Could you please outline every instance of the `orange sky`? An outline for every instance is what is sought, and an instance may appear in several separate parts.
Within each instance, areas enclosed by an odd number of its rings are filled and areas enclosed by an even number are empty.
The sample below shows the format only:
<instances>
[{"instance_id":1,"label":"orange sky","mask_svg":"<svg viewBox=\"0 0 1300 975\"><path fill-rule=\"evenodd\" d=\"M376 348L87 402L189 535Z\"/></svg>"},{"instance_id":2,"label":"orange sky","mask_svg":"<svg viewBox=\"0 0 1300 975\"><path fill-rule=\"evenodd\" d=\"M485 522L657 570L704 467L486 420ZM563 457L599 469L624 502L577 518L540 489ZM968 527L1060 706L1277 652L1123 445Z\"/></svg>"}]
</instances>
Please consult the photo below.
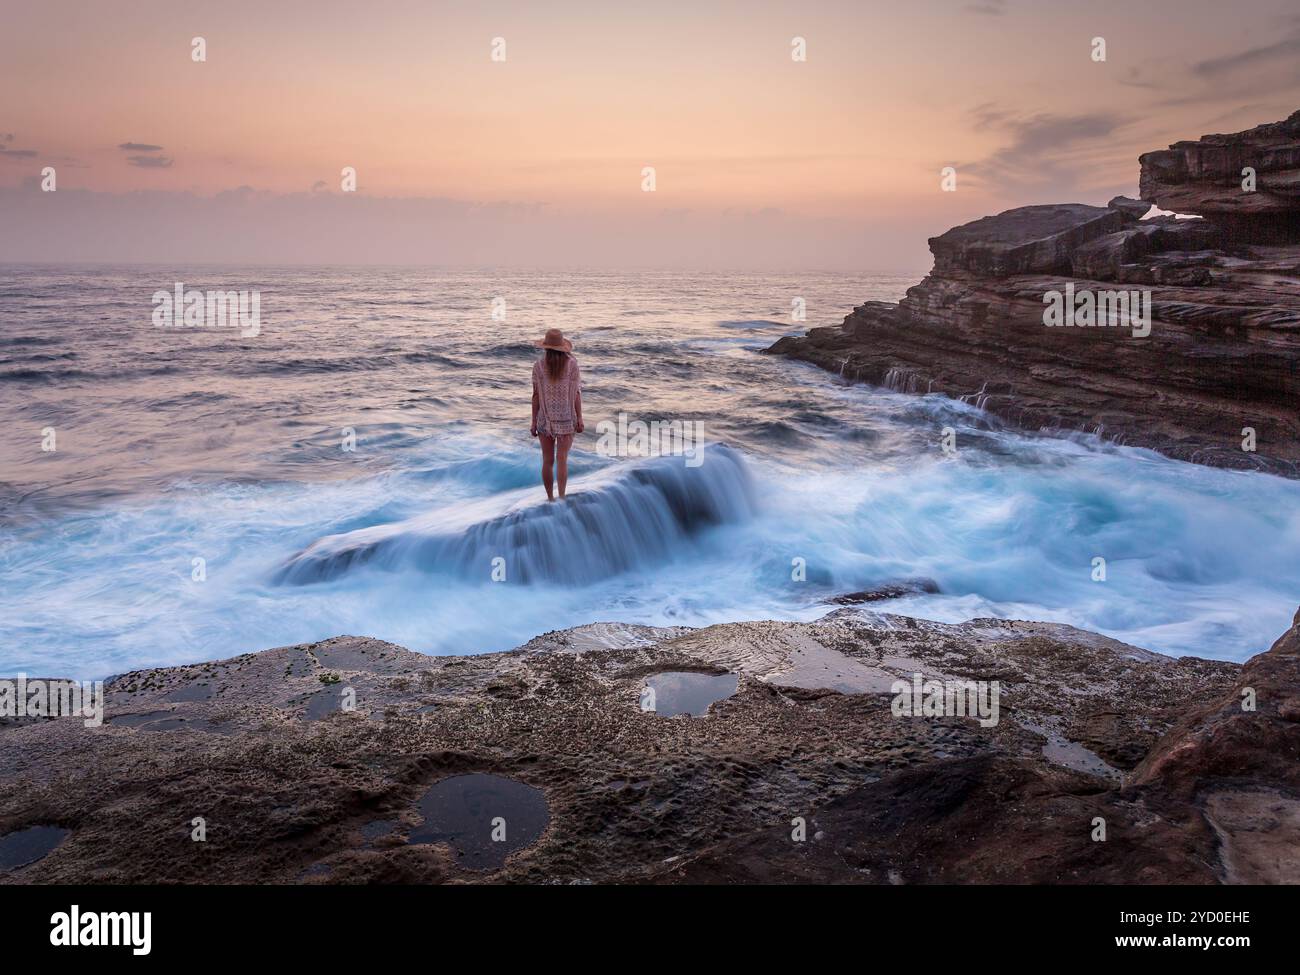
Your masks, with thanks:
<instances>
[{"instance_id":1,"label":"orange sky","mask_svg":"<svg viewBox=\"0 0 1300 975\"><path fill-rule=\"evenodd\" d=\"M1275 120L1300 107L1300 19L1290 1L1086 3L1015 0L753 3L226 2L42 3L10 5L0 46L0 188L28 187L44 165L56 166L59 190L119 196L143 190L211 195L241 187L274 194L338 193L341 166L357 167L360 197L430 198L484 205L521 204L555 221L553 260L599 253L591 234L631 234L668 213L708 222L759 212L778 219L775 233L827 237L789 247L793 264L924 264L924 239L964 220L1019 204L1063 200L1102 201L1117 192L1135 192L1138 153L1176 140ZM939 169L958 168L958 193L939 192ZM657 192L641 192L641 167L657 168ZM190 38L207 39L207 62L190 60ZM1089 59L1092 37L1107 38L1107 62ZM47 231L23 225L46 251L60 245ZM794 36L807 38L808 61L790 60ZM491 40L505 37L506 62L490 60ZM10 239L0 257L24 260L24 249ZM661 262L672 263L673 235L665 234ZM73 233L75 214L62 213L60 226ZM735 264L749 264L742 234ZM120 149L123 143L161 146L159 150ZM781 253L766 242L764 261Z\"/></svg>"}]
</instances>

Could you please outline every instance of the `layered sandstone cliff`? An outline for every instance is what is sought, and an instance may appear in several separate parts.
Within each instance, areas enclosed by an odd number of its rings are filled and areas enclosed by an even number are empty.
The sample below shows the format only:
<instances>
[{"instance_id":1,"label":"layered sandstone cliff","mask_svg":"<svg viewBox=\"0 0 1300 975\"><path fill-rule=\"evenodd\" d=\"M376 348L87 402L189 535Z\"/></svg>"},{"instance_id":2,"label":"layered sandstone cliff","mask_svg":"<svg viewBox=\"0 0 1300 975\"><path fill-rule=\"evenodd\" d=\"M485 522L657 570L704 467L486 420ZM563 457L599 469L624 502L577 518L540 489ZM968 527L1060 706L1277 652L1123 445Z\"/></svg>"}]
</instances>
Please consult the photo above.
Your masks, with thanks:
<instances>
[{"instance_id":1,"label":"layered sandstone cliff","mask_svg":"<svg viewBox=\"0 0 1300 975\"><path fill-rule=\"evenodd\" d=\"M1300 115L1299 111L1287 120L1231 135L1214 135L1141 156L1141 201L1118 197L1104 207L1073 204L1021 207L977 220L929 240L935 268L897 304L867 301L837 326L781 339L768 351L815 363L845 378L917 393L940 393L974 403L1028 430L1082 430L1198 463L1300 476ZM1044 324L1052 293L1150 302L1146 327L1134 327L1128 318L1079 317L1065 328ZM1152 205L1198 219L1145 215Z\"/></svg>"}]
</instances>

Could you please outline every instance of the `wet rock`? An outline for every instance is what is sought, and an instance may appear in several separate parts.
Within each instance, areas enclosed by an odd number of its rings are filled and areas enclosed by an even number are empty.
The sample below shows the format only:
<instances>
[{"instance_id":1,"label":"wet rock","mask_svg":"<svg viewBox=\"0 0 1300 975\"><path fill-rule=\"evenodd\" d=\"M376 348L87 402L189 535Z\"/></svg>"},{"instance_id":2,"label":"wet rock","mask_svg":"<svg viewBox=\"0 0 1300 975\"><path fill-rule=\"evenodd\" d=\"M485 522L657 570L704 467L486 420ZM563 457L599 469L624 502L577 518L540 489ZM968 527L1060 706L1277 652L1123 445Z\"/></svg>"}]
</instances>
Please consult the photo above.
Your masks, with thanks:
<instances>
[{"instance_id":1,"label":"wet rock","mask_svg":"<svg viewBox=\"0 0 1300 975\"><path fill-rule=\"evenodd\" d=\"M340 690L288 665L311 649L281 648L206 665L123 675L128 692L100 729L58 719L8 730L0 759L0 833L7 837L42 821L77 830L77 843L0 875L0 883L732 882L743 879L830 882L1295 882L1299 841L1296 722L1285 715L1300 692L1300 629L1244 666L1197 658L1172 659L1060 624L984 619L952 625L844 606L813 622L745 622L694 629L595 625L547 634L512 652L436 659L363 637L335 638L335 663L376 661L379 673L352 669L344 678L389 720L298 720L306 696ZM1000 720L896 714L894 687L923 680L1000 682ZM648 677L666 672L736 677L735 693L701 720L644 713L638 697ZM149 723L179 717L217 722L230 734L148 733ZM202 673L215 692L211 699L169 706L167 697ZM57 773L59 788L32 790L33 769ZM188 824L202 816L208 842L193 843ZM1106 844L1090 840L1098 815L1109 824ZM790 838L796 817L806 821L806 843ZM1256 711L1238 704L1247 686L1256 691Z\"/></svg>"},{"instance_id":2,"label":"wet rock","mask_svg":"<svg viewBox=\"0 0 1300 975\"><path fill-rule=\"evenodd\" d=\"M850 382L865 382L907 393L937 393L970 402L1014 425L1034 431L1087 432L1196 463L1300 477L1300 273L1300 202L1289 174L1300 122L1300 112L1285 122L1143 155L1143 202L1115 197L1107 208L1076 204L1019 208L964 225L930 240L935 269L897 304L873 301L857 306L841 325L781 338L767 351L814 363ZM1044 322L1045 296L1068 288L1077 293L1150 295L1149 335L1127 327L1048 327ZM1254 158L1271 189L1261 195L1241 193L1239 161ZM1176 212L1202 214L1206 219L1135 218L1149 200ZM1254 431L1254 450L1243 449L1244 427ZM1221 185L1237 167L1233 185Z\"/></svg>"},{"instance_id":3,"label":"wet rock","mask_svg":"<svg viewBox=\"0 0 1300 975\"><path fill-rule=\"evenodd\" d=\"M1133 773L1134 783L1156 782L1187 797L1212 784L1230 781L1277 784L1300 794L1300 725L1288 715L1300 684L1300 611L1291 629L1276 641L1269 651L1254 657L1244 665L1234 684L1205 703L1196 702L1152 749Z\"/></svg>"},{"instance_id":4,"label":"wet rock","mask_svg":"<svg viewBox=\"0 0 1300 975\"><path fill-rule=\"evenodd\" d=\"M842 594L832 597L826 601L830 603L842 605L854 605L895 599L913 595L938 593L940 589L937 583L930 579L918 579L886 584L865 590Z\"/></svg>"}]
</instances>

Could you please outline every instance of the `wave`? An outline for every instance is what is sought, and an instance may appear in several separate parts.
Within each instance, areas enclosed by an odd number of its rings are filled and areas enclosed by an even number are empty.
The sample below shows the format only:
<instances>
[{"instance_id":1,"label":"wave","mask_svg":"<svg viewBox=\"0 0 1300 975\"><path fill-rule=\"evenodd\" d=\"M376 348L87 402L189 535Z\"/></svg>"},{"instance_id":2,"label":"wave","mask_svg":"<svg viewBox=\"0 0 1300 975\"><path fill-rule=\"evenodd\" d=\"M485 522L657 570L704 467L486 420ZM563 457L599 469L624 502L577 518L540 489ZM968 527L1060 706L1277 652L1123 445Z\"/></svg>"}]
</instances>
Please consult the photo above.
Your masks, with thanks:
<instances>
[{"instance_id":1,"label":"wave","mask_svg":"<svg viewBox=\"0 0 1300 975\"><path fill-rule=\"evenodd\" d=\"M790 323L771 320L724 320L717 323L720 327L727 328L749 330L757 330L777 328L788 328Z\"/></svg>"},{"instance_id":2,"label":"wave","mask_svg":"<svg viewBox=\"0 0 1300 975\"><path fill-rule=\"evenodd\" d=\"M468 580L489 581L495 568L504 569L506 582L588 585L641 566L668 561L690 539L712 526L749 520L755 509L755 488L740 452L716 443L704 449L700 466L688 467L684 458L666 456L615 467L583 479L563 503L532 502L517 492L400 522L323 538L288 560L272 577L276 584L300 585L332 580L363 566L394 570L411 569Z\"/></svg>"},{"instance_id":3,"label":"wave","mask_svg":"<svg viewBox=\"0 0 1300 975\"><path fill-rule=\"evenodd\" d=\"M65 361L78 358L78 352L63 352L61 353L35 353L20 355L6 356L0 359L0 365L15 365L45 362Z\"/></svg>"},{"instance_id":4,"label":"wave","mask_svg":"<svg viewBox=\"0 0 1300 975\"><path fill-rule=\"evenodd\" d=\"M33 367L0 370L0 383L12 382L17 383L44 383L48 384L68 380L91 378L98 378L98 373L77 369L45 369Z\"/></svg>"},{"instance_id":5,"label":"wave","mask_svg":"<svg viewBox=\"0 0 1300 975\"><path fill-rule=\"evenodd\" d=\"M465 351L463 355L477 358L484 357L492 360L507 359L527 359L536 358L539 353L538 348L530 343L517 342L498 345L482 349Z\"/></svg>"}]
</instances>

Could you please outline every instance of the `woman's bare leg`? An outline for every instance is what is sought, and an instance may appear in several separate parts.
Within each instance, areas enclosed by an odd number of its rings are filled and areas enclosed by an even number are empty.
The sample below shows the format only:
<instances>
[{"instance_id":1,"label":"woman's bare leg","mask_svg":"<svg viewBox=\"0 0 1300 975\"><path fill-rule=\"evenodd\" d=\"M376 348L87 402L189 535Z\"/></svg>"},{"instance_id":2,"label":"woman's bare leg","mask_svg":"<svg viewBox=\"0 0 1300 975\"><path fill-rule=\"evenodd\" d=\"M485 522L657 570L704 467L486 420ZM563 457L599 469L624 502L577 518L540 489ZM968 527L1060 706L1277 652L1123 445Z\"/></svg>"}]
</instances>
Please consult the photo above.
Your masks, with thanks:
<instances>
[{"instance_id":1,"label":"woman's bare leg","mask_svg":"<svg viewBox=\"0 0 1300 975\"><path fill-rule=\"evenodd\" d=\"M553 463L557 439L541 432L538 437L541 446L542 454L542 482L547 494L548 500L554 500L553 477ZM563 496L563 486L564 482L562 474L561 487L561 496ZM561 470L565 469L562 465Z\"/></svg>"},{"instance_id":2,"label":"woman's bare leg","mask_svg":"<svg viewBox=\"0 0 1300 975\"><path fill-rule=\"evenodd\" d=\"M559 436L555 438L557 461L557 471L558 493L560 498L564 498L566 493L567 479L567 458L574 439L573 434Z\"/></svg>"}]
</instances>

